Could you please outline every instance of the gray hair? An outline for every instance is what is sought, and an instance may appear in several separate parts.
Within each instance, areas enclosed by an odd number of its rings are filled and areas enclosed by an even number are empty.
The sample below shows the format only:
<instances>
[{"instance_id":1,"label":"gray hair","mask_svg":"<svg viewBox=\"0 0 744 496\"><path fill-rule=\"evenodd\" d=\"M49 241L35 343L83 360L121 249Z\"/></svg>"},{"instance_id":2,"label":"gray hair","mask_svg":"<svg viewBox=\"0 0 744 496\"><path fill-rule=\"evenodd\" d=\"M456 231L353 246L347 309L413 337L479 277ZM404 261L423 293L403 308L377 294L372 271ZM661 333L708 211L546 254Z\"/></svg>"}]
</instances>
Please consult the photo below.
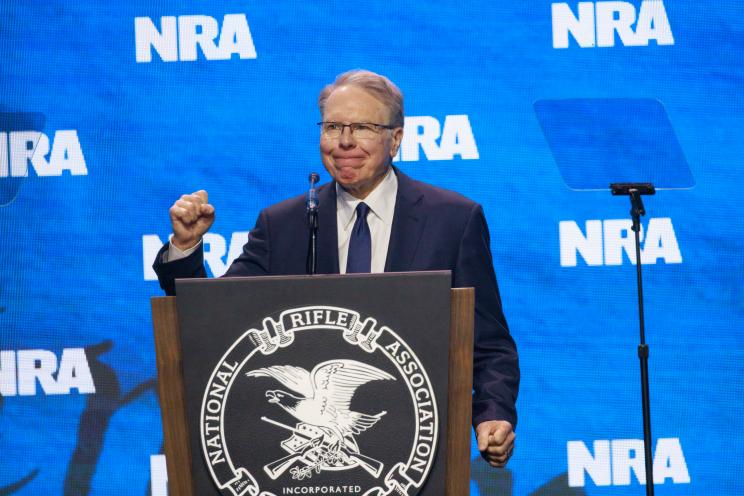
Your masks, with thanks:
<instances>
[{"instance_id":1,"label":"gray hair","mask_svg":"<svg viewBox=\"0 0 744 496\"><path fill-rule=\"evenodd\" d=\"M398 127L403 127L404 123L403 114L403 96L401 91L394 83L384 76L367 70L355 69L343 73L337 76L334 82L324 87L320 93L318 99L318 104L321 114L323 116L325 104L328 98L333 91L343 86L355 86L369 93L379 100L388 108L391 121L389 124Z\"/></svg>"}]
</instances>

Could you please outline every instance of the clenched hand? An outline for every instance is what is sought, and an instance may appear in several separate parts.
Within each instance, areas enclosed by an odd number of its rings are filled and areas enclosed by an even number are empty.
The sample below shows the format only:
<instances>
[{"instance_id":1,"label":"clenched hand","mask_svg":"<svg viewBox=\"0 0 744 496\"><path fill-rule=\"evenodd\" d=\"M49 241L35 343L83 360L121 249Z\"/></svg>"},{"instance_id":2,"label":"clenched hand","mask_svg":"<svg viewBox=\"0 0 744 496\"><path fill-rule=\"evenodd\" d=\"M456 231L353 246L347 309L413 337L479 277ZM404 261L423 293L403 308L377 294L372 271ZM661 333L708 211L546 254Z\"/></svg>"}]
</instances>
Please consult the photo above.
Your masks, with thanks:
<instances>
[{"instance_id":1,"label":"clenched hand","mask_svg":"<svg viewBox=\"0 0 744 496\"><path fill-rule=\"evenodd\" d=\"M196 245L213 224L215 217L215 208L208 203L208 193L204 190L200 190L191 194L183 195L173 204L169 210L173 232L171 243L180 250L186 250Z\"/></svg>"},{"instance_id":2,"label":"clenched hand","mask_svg":"<svg viewBox=\"0 0 744 496\"><path fill-rule=\"evenodd\" d=\"M476 426L476 436L479 451L485 460L493 467L504 467L513 453L515 435L511 423L507 421L496 420L482 422Z\"/></svg>"}]
</instances>

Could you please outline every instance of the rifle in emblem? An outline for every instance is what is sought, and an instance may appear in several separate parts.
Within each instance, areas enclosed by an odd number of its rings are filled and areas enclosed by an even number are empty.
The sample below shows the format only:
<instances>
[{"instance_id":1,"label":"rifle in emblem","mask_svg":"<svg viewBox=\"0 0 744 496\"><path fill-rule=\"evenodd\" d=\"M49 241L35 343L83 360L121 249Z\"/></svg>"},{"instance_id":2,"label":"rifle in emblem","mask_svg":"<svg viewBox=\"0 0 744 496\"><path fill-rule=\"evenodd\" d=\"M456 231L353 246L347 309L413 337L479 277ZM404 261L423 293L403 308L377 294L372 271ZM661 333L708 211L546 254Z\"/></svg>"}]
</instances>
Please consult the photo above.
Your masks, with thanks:
<instances>
[{"instance_id":1,"label":"rifle in emblem","mask_svg":"<svg viewBox=\"0 0 744 496\"><path fill-rule=\"evenodd\" d=\"M284 440L280 444L289 454L264 466L266 473L274 480L280 476L296 462L302 460L309 466L318 461L318 449L323 448L327 450L333 449L324 439L327 435L321 428L305 423L298 423L296 427L289 426L265 417L261 417L262 420L292 432L292 436ZM345 446L339 446L338 451L355 462L376 479L381 473L384 466L382 462L349 449Z\"/></svg>"}]
</instances>

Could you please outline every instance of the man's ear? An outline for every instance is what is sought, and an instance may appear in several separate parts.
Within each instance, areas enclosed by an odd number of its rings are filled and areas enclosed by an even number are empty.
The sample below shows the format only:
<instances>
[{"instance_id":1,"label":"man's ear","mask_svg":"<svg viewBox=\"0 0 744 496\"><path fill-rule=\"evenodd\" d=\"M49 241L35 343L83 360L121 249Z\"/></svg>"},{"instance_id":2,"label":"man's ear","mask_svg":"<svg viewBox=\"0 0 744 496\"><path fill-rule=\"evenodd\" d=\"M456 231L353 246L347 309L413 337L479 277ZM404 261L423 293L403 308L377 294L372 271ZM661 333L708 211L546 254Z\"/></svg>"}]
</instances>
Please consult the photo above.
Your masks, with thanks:
<instances>
[{"instance_id":1,"label":"man's ear","mask_svg":"<svg viewBox=\"0 0 744 496\"><path fill-rule=\"evenodd\" d=\"M404 131L403 127L398 127L391 130L392 140L392 144L390 154L391 152L391 158L394 158L397 154L403 137Z\"/></svg>"}]
</instances>

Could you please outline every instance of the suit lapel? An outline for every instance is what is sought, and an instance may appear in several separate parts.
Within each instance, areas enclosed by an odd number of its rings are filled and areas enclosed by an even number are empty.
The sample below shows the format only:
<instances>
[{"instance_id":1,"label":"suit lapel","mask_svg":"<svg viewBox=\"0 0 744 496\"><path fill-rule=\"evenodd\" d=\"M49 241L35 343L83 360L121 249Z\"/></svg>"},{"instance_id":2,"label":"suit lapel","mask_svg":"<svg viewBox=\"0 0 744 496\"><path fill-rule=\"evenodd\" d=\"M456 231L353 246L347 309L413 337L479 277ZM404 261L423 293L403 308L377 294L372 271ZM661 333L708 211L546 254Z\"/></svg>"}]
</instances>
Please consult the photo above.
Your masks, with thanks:
<instances>
[{"instance_id":1,"label":"suit lapel","mask_svg":"<svg viewBox=\"0 0 744 496\"><path fill-rule=\"evenodd\" d=\"M423 193L416 187L415 182L396 168L394 168L398 181L398 188L393 220L385 267L385 272L402 272L410 270L413 262L426 221L426 213L423 207Z\"/></svg>"},{"instance_id":2,"label":"suit lapel","mask_svg":"<svg viewBox=\"0 0 744 496\"><path fill-rule=\"evenodd\" d=\"M320 274L339 274L338 249L338 239L336 205L336 192L335 181L324 185L318 194L319 203L318 210L318 237L317 241L318 261L317 272Z\"/></svg>"}]
</instances>

